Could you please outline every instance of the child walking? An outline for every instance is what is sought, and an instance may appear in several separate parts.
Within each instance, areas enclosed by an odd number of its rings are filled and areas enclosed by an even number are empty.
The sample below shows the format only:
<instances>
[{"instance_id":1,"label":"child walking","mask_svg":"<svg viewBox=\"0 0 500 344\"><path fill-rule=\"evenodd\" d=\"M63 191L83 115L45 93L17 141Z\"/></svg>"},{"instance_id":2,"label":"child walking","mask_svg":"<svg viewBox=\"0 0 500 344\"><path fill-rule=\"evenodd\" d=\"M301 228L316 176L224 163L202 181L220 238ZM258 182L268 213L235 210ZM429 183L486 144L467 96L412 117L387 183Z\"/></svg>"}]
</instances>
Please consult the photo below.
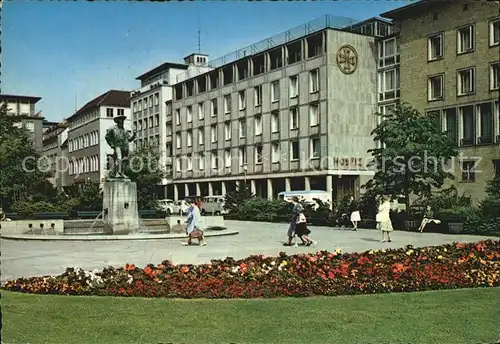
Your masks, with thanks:
<instances>
[{"instance_id":1,"label":"child walking","mask_svg":"<svg viewBox=\"0 0 500 344\"><path fill-rule=\"evenodd\" d=\"M295 233L305 244L305 246L312 246L310 245L316 246L318 242L309 237L310 231L307 226L307 220L304 214L304 210L300 210L298 214L295 227ZM298 247L297 242L294 246L294 247Z\"/></svg>"}]
</instances>

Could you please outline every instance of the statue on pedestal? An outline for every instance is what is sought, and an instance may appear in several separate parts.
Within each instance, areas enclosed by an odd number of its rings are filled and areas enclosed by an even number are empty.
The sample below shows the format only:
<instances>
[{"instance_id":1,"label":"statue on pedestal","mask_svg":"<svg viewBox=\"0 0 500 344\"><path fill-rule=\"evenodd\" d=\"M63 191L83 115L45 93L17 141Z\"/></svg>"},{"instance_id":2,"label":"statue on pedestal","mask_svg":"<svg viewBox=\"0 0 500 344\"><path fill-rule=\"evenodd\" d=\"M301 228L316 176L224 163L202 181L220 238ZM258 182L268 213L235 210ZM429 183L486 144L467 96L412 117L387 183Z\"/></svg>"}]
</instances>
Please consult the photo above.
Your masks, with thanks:
<instances>
[{"instance_id":1,"label":"statue on pedestal","mask_svg":"<svg viewBox=\"0 0 500 344\"><path fill-rule=\"evenodd\" d=\"M126 171L127 171L129 151L129 143L133 141L136 136L136 131L133 132L124 128L124 122L127 116L118 116L114 118L116 126L107 130L105 137L107 143L114 151L113 157L114 159L114 165L109 175L110 178L119 178L123 179L127 178Z\"/></svg>"}]
</instances>

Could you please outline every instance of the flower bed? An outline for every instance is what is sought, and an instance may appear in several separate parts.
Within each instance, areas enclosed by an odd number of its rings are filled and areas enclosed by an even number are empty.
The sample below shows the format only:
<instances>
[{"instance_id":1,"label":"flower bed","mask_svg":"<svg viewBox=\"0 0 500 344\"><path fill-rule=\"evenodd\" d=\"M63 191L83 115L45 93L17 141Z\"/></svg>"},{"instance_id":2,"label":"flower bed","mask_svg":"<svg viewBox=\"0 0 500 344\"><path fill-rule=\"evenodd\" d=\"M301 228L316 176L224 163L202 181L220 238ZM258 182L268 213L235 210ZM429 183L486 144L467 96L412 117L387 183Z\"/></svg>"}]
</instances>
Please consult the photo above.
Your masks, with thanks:
<instances>
[{"instance_id":1,"label":"flower bed","mask_svg":"<svg viewBox=\"0 0 500 344\"><path fill-rule=\"evenodd\" d=\"M405 249L369 251L363 253L343 254L338 250L334 252L321 251L315 254L287 255L283 252L277 257L253 256L237 261L231 258L216 260L204 265L174 265L167 260L156 266L151 264L142 269L130 264L120 268L106 268L101 271L86 271L76 268L69 268L59 276L24 278L6 282L4 286L6 290L43 294L136 296L147 297L192 298L242 298L325 295L342 295L416 291L442 289L500 286L500 241L483 241L476 243L458 243L436 247L414 248L408 245Z\"/></svg>"}]
</instances>

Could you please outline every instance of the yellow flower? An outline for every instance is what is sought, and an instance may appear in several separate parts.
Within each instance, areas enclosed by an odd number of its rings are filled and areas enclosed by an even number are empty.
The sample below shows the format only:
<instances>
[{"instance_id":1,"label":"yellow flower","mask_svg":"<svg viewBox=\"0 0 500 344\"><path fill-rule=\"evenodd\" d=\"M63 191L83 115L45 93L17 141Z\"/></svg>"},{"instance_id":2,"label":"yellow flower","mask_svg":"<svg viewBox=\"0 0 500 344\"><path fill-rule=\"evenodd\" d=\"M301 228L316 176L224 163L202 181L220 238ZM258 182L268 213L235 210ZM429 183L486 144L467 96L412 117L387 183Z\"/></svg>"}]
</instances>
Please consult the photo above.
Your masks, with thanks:
<instances>
[{"instance_id":1,"label":"yellow flower","mask_svg":"<svg viewBox=\"0 0 500 344\"><path fill-rule=\"evenodd\" d=\"M440 259L440 260L444 258L440 255L436 258L439 259Z\"/></svg>"},{"instance_id":2,"label":"yellow flower","mask_svg":"<svg viewBox=\"0 0 500 344\"><path fill-rule=\"evenodd\" d=\"M410 249L410 250L405 253L408 255L408 256L412 254L414 251Z\"/></svg>"}]
</instances>

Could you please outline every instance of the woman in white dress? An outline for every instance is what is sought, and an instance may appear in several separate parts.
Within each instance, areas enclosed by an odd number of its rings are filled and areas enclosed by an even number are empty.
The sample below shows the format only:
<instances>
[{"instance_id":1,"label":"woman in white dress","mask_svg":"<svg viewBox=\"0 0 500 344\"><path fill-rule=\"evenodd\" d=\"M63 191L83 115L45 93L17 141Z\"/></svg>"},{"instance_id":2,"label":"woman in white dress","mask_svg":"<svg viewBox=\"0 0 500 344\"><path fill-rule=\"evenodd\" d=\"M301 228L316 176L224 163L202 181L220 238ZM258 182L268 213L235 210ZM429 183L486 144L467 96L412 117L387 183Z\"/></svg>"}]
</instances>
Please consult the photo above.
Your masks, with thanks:
<instances>
[{"instance_id":1,"label":"woman in white dress","mask_svg":"<svg viewBox=\"0 0 500 344\"><path fill-rule=\"evenodd\" d=\"M391 204L388 197L382 196L380 205L379 206L378 213L376 217L379 224L379 228L382 233L382 238L381 242L386 242L385 237L387 234L387 241L391 243L391 238L390 234L393 230L392 222L391 221L390 216Z\"/></svg>"},{"instance_id":2,"label":"woman in white dress","mask_svg":"<svg viewBox=\"0 0 500 344\"><path fill-rule=\"evenodd\" d=\"M362 221L361 220L360 214L359 207L358 203L355 200L353 196L351 196L349 207L349 211L351 212L350 219L350 220L353 225L353 231L357 231L358 222Z\"/></svg>"}]
</instances>

